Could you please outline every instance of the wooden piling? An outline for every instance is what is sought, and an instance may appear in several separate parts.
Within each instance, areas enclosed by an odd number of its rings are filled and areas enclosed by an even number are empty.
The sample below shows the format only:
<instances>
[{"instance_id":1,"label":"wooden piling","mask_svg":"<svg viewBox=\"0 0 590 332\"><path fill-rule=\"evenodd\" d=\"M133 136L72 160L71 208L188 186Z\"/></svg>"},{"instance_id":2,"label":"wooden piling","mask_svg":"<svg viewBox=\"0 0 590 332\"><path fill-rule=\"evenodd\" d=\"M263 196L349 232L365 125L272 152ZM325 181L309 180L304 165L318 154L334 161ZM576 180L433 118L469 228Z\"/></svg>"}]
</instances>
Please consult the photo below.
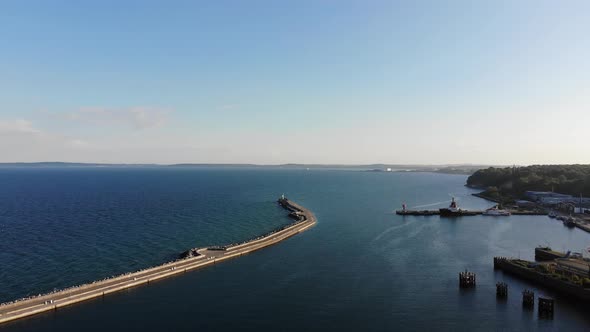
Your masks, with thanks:
<instances>
[{"instance_id":1,"label":"wooden piling","mask_svg":"<svg viewBox=\"0 0 590 332\"><path fill-rule=\"evenodd\" d=\"M554 310L554 300L549 298L545 298L539 297L538 306L538 314L540 318L546 318L551 319L553 318Z\"/></svg>"},{"instance_id":2,"label":"wooden piling","mask_svg":"<svg viewBox=\"0 0 590 332\"><path fill-rule=\"evenodd\" d=\"M504 282L500 282L496 284L496 294L498 299L506 299L508 295L508 285Z\"/></svg>"},{"instance_id":3,"label":"wooden piling","mask_svg":"<svg viewBox=\"0 0 590 332\"><path fill-rule=\"evenodd\" d=\"M459 275L459 282L460 288L472 288L476 286L476 274L472 272L465 270L464 272L460 272Z\"/></svg>"},{"instance_id":4,"label":"wooden piling","mask_svg":"<svg viewBox=\"0 0 590 332\"><path fill-rule=\"evenodd\" d=\"M533 309L534 307L534 292L529 290L527 290L525 289L522 294L523 295L522 299L522 303L523 307L529 309Z\"/></svg>"}]
</instances>

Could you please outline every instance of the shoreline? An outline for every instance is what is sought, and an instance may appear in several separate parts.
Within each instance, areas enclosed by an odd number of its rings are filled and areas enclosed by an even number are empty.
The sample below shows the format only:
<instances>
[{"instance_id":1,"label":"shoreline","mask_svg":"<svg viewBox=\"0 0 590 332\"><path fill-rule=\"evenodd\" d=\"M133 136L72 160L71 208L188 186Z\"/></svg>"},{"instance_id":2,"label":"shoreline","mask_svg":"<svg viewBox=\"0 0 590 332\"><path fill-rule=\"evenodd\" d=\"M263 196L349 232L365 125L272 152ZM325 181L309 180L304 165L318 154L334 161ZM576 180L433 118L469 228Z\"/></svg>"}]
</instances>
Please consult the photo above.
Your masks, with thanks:
<instances>
[{"instance_id":1,"label":"shoreline","mask_svg":"<svg viewBox=\"0 0 590 332\"><path fill-rule=\"evenodd\" d=\"M501 203L503 202L499 199L496 199L485 195L484 192L479 192L481 193L472 193L471 195L488 201L496 203Z\"/></svg>"},{"instance_id":2,"label":"shoreline","mask_svg":"<svg viewBox=\"0 0 590 332\"><path fill-rule=\"evenodd\" d=\"M258 250L285 240L314 226L318 220L312 212L297 204L286 199L281 199L278 204L302 217L280 230L275 230L243 243L226 246L190 249L186 252L195 251L197 256L180 259L153 267L73 287L28 298L20 299L0 304L0 324L73 304L123 290L129 288L146 284L161 279L193 270Z\"/></svg>"}]
</instances>

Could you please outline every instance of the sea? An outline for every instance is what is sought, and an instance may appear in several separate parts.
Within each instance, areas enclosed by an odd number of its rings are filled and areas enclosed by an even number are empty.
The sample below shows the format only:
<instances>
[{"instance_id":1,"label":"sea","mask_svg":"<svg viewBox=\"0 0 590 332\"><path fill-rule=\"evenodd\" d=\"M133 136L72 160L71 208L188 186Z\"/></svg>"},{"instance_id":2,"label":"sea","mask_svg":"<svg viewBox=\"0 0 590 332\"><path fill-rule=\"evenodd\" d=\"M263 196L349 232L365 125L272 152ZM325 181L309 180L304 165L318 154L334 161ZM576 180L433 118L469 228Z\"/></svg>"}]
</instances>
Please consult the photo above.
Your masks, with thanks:
<instances>
[{"instance_id":1,"label":"sea","mask_svg":"<svg viewBox=\"0 0 590 332\"><path fill-rule=\"evenodd\" d=\"M533 260L536 245L550 245L554 250L583 252L590 244L590 233L568 228L545 216L475 217L449 218L395 215L404 202L409 208L432 209L447 206L453 196L464 209L484 209L493 203L470 195L476 191L464 186L467 176L430 173L315 169L171 167L0 167L0 303L162 264L175 258L189 248L241 242L291 222L275 200L283 194L314 212L319 222L312 229L259 251L178 276L17 321L0 325L0 331L428 331L590 331L587 305L493 269L493 256L505 256ZM536 310L523 310L520 295L525 288L555 299L554 319L539 319ZM458 273L467 269L477 274L477 287L469 290L459 290ZM508 300L497 301L494 286L501 281L508 283Z\"/></svg>"}]
</instances>

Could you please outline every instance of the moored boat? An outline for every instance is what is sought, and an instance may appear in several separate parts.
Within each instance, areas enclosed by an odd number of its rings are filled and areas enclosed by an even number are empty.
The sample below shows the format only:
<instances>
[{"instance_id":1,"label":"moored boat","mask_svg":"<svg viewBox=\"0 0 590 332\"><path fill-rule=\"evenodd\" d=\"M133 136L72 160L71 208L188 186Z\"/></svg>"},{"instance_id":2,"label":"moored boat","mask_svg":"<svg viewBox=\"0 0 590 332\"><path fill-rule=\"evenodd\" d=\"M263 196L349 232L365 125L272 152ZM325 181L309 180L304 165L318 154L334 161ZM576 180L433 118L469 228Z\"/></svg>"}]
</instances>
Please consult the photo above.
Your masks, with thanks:
<instances>
[{"instance_id":1,"label":"moored boat","mask_svg":"<svg viewBox=\"0 0 590 332\"><path fill-rule=\"evenodd\" d=\"M499 208L498 205L496 205L486 210L481 214L491 216L509 216L511 215L510 211L504 210Z\"/></svg>"},{"instance_id":2,"label":"moored boat","mask_svg":"<svg viewBox=\"0 0 590 332\"><path fill-rule=\"evenodd\" d=\"M563 225L568 227L572 228L576 226L576 223L574 218L570 216L571 217L566 217L563 221Z\"/></svg>"},{"instance_id":3,"label":"moored boat","mask_svg":"<svg viewBox=\"0 0 590 332\"><path fill-rule=\"evenodd\" d=\"M440 216L444 217L448 217L463 216L481 214L481 212L477 212L473 211L465 210L459 208L457 203L453 196L451 203L448 208L440 208L439 211Z\"/></svg>"}]
</instances>

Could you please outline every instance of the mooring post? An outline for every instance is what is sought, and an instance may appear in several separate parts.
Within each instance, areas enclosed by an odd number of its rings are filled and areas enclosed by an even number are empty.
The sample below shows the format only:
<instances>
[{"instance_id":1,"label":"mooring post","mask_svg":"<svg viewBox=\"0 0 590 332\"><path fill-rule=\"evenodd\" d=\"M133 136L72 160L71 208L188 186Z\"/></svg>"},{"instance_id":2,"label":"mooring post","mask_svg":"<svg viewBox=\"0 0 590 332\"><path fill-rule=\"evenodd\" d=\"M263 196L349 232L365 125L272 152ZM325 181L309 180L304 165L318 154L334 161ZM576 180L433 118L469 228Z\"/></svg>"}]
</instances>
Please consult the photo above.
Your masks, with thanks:
<instances>
[{"instance_id":1,"label":"mooring post","mask_svg":"<svg viewBox=\"0 0 590 332\"><path fill-rule=\"evenodd\" d=\"M545 298L539 297L538 308L538 314L540 318L546 318L551 319L553 318L554 310L554 300L549 298Z\"/></svg>"},{"instance_id":2,"label":"mooring post","mask_svg":"<svg viewBox=\"0 0 590 332\"><path fill-rule=\"evenodd\" d=\"M506 299L508 294L508 285L504 282L500 282L496 284L496 294L498 299Z\"/></svg>"},{"instance_id":3,"label":"mooring post","mask_svg":"<svg viewBox=\"0 0 590 332\"><path fill-rule=\"evenodd\" d=\"M529 290L526 290L526 288L523 292L522 304L524 308L529 309L535 308L534 307L534 292Z\"/></svg>"},{"instance_id":4,"label":"mooring post","mask_svg":"<svg viewBox=\"0 0 590 332\"><path fill-rule=\"evenodd\" d=\"M476 286L476 274L472 272L465 270L464 272L460 272L459 275L459 284L460 288L471 288Z\"/></svg>"}]
</instances>

